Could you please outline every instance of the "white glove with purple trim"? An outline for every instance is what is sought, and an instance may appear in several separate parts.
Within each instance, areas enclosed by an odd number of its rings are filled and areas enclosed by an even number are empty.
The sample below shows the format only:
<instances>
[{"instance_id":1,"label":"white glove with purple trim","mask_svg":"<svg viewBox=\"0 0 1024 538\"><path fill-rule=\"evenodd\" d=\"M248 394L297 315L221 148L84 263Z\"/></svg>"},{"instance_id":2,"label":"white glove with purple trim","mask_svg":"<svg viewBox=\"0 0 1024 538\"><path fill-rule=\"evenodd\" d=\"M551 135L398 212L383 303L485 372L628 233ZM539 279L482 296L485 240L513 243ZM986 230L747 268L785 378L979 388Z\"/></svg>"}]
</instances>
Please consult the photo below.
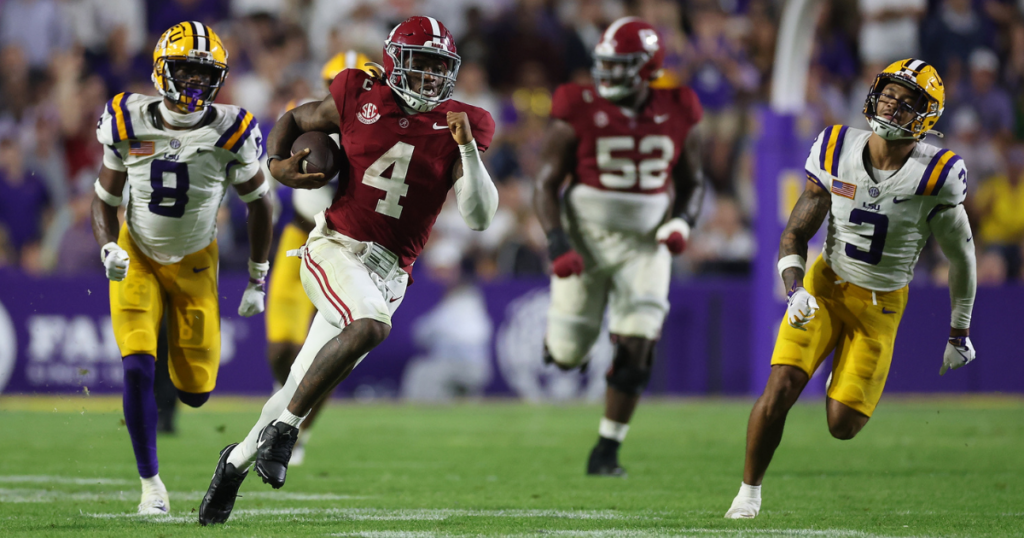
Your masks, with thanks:
<instances>
[{"instance_id":1,"label":"white glove with purple trim","mask_svg":"<svg viewBox=\"0 0 1024 538\"><path fill-rule=\"evenodd\" d=\"M110 242L101 247L101 259L105 268L106 277L112 281L122 281L127 275L130 260L127 252L114 242Z\"/></svg>"},{"instance_id":2,"label":"white glove with purple trim","mask_svg":"<svg viewBox=\"0 0 1024 538\"><path fill-rule=\"evenodd\" d=\"M790 326L797 328L801 328L813 319L819 307L814 297L803 287L799 287L792 291L789 295L787 310L787 319Z\"/></svg>"},{"instance_id":3,"label":"white glove with purple trim","mask_svg":"<svg viewBox=\"0 0 1024 538\"><path fill-rule=\"evenodd\" d=\"M947 341L947 345L944 354L942 366L939 373L940 376L945 374L947 370L954 370L962 367L968 364L976 358L976 351L969 337L965 336L959 337L950 337Z\"/></svg>"},{"instance_id":4,"label":"white glove with purple trim","mask_svg":"<svg viewBox=\"0 0 1024 538\"><path fill-rule=\"evenodd\" d=\"M266 276L269 270L269 262L256 263L249 259L248 265L250 277L249 283L244 291L241 303L238 310L238 314L243 317L249 317L264 312L265 290L265 282Z\"/></svg>"}]
</instances>

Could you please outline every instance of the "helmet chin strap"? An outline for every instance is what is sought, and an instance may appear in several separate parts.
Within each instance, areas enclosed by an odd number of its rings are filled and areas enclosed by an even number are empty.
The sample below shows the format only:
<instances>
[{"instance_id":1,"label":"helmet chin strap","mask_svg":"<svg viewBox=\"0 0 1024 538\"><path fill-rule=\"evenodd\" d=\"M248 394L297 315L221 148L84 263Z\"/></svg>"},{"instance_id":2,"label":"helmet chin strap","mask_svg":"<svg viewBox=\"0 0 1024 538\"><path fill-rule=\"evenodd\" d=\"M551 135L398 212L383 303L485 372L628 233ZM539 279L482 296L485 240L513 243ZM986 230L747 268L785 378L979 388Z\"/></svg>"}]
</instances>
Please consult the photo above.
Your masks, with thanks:
<instances>
[{"instance_id":1,"label":"helmet chin strap","mask_svg":"<svg viewBox=\"0 0 1024 538\"><path fill-rule=\"evenodd\" d=\"M166 100L161 100L160 105L160 110L163 120L173 127L182 128L188 128L197 125L202 119L205 113L204 109L199 110L189 113L182 113L168 107Z\"/></svg>"}]
</instances>

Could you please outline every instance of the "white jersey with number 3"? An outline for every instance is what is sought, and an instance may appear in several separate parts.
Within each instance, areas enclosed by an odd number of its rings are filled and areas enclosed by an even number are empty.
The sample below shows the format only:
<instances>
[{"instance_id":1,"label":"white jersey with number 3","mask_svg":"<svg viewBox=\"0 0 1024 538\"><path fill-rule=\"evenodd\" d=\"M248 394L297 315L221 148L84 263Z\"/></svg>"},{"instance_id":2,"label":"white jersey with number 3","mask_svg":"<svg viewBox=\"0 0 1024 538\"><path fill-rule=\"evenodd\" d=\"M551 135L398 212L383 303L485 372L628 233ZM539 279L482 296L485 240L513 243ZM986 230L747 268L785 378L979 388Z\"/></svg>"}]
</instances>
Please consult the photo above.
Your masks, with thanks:
<instances>
[{"instance_id":1,"label":"white jersey with number 3","mask_svg":"<svg viewBox=\"0 0 1024 538\"><path fill-rule=\"evenodd\" d=\"M831 207L823 256L828 265L844 280L874 291L893 291L906 286L912 278L915 264L931 232L929 222L939 211L963 203L966 192L967 172L963 159L949 150L918 141L905 165L886 179L876 183L866 168L864 155L871 132L839 125L826 128L816 139L805 164L808 179L831 193Z\"/></svg>"},{"instance_id":2,"label":"white jersey with number 3","mask_svg":"<svg viewBox=\"0 0 1024 538\"><path fill-rule=\"evenodd\" d=\"M187 130L172 130L163 128L159 113L161 98L128 93L117 94L106 106L97 128L97 138L104 146L104 166L116 171L127 171L130 190L126 221L133 240L143 253L160 264L176 263L185 256L208 246L215 239L217 212L229 184L245 183L258 172L262 137L256 119L248 112L236 106L214 104L197 127Z\"/></svg>"}]
</instances>

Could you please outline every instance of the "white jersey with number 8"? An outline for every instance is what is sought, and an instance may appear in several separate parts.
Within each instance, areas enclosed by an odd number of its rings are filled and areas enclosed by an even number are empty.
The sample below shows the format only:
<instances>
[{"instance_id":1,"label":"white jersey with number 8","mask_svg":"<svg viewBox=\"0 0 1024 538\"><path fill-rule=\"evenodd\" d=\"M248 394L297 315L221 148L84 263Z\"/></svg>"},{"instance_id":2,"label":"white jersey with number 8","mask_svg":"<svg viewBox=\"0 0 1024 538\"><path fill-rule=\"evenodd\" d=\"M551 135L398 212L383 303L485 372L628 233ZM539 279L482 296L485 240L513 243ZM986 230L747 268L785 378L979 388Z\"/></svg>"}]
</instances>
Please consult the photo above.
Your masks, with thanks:
<instances>
[{"instance_id":1,"label":"white jersey with number 8","mask_svg":"<svg viewBox=\"0 0 1024 538\"><path fill-rule=\"evenodd\" d=\"M116 171L127 171L130 190L126 220L133 240L144 254L162 265L177 263L185 256L203 249L215 239L217 211L229 185L249 181L258 171L262 137L256 119L248 112L236 106L215 104L210 107L198 127L187 130L164 129L159 114L160 98L127 93L116 96L107 104L97 127L97 138L104 146L104 166Z\"/></svg>"}]
</instances>

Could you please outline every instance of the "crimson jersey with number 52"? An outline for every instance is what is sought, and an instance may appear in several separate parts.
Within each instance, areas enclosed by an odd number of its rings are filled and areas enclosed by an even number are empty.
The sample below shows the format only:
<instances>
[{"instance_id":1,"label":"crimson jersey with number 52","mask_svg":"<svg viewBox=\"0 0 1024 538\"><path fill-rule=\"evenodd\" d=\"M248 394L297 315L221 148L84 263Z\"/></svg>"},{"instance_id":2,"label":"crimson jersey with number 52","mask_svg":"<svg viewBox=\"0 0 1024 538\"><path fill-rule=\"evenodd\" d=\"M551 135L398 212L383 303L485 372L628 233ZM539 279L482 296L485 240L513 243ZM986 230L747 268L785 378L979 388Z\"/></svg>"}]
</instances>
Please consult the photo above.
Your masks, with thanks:
<instances>
[{"instance_id":1,"label":"crimson jersey with number 52","mask_svg":"<svg viewBox=\"0 0 1024 538\"><path fill-rule=\"evenodd\" d=\"M400 257L400 265L405 269L414 262L428 239L431 229L452 185L452 170L460 156L458 147L449 130L446 117L448 111L467 113L475 141L480 151L485 151L491 142L495 125L489 113L482 109L453 100L446 100L431 111L407 115L397 103L391 88L359 70L349 69L340 72L331 85L330 90L340 116L341 141L349 162L349 181L345 190L339 192L325 214L329 228L360 241L373 241L387 248Z\"/></svg>"},{"instance_id":2,"label":"crimson jersey with number 52","mask_svg":"<svg viewBox=\"0 0 1024 538\"><path fill-rule=\"evenodd\" d=\"M647 104L635 117L626 110L599 96L593 87L568 82L556 90L553 100L552 117L566 121L573 127L578 138L574 181L597 189L649 194L666 192L670 172L677 162L690 129L701 120L702 108L695 93L688 87L673 89L651 89Z\"/></svg>"}]
</instances>

